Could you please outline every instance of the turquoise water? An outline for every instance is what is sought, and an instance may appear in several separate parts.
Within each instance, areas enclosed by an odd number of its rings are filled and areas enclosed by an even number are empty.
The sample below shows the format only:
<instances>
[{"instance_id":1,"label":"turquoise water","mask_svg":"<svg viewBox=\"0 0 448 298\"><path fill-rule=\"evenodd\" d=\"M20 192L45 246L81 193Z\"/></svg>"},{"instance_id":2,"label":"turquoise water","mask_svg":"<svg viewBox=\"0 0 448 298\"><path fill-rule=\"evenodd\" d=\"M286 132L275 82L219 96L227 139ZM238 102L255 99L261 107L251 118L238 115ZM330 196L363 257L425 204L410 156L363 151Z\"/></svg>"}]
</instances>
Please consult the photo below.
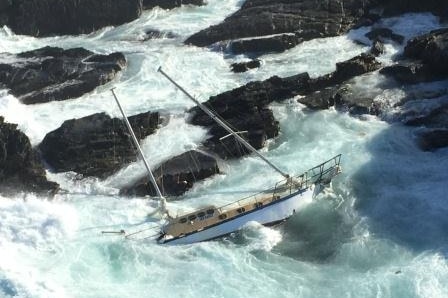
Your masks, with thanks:
<instances>
[{"instance_id":1,"label":"turquoise water","mask_svg":"<svg viewBox=\"0 0 448 298\"><path fill-rule=\"evenodd\" d=\"M332 186L279 229L251 224L239 234L222 240L191 245L167 247L150 242L130 242L114 237L100 236L100 230L128 228L143 222L157 204L148 200L120 198L116 188L145 173L141 163L133 163L105 181L93 179L77 179L74 173L48 174L49 179L56 181L67 191L50 200L20 193L10 198L0 197L0 297L408 297L448 297L448 228L447 209L448 151L444 149L433 153L421 152L414 143L415 129L387 123L375 116L355 117L333 110L313 112L292 100L270 106L281 125L281 135L262 150L264 154L289 173L297 174L339 153L343 153L343 173L336 178ZM333 71L337 63L367 50L355 42L369 29L354 30L346 36L309 41L281 54L263 56L262 68L242 74L232 74L228 66L243 57L227 57L211 50L184 46L181 41L200 29L219 22L228 14L238 9L240 1L211 1L204 7L184 7L170 11L156 10L147 12L137 21L115 28L107 28L91 35L39 39L14 35L6 28L0 31L0 52L19 52L49 45L68 47L81 46L102 53L122 50L130 64L117 80L78 99L25 107L5 91L0 91L0 109L7 121L18 123L34 144L38 144L46 133L58 127L64 120L104 111L112 115L119 115L108 88L114 86L128 114L158 110L169 118L169 123L143 141L142 146L152 165L197 146L206 136L206 130L186 124L184 111L193 105L156 72L159 65L201 100L253 80L265 79L273 75L287 76L306 70L314 77ZM180 200L168 202L169 209L180 213L207 204L224 204L250 192L258 191L281 179L254 156L223 164L224 173L199 183ZM409 37L439 27L438 18L420 13L384 21L398 33ZM368 92L377 90L379 100L393 101L403 95L401 90L378 91L381 76L374 74L360 80ZM175 32L178 38L140 42L142 31L150 28ZM402 49L396 45L389 45L380 60L386 64Z\"/></svg>"}]
</instances>

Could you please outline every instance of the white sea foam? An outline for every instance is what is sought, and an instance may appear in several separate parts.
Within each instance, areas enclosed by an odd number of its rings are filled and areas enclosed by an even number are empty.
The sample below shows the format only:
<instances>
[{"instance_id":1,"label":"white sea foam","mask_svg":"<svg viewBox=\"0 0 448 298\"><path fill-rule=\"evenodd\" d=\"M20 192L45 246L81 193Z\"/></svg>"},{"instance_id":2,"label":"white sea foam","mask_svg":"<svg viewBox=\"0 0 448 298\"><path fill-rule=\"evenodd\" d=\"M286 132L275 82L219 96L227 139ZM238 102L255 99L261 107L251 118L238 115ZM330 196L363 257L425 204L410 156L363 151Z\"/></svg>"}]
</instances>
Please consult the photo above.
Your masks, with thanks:
<instances>
[{"instance_id":1,"label":"white sea foam","mask_svg":"<svg viewBox=\"0 0 448 298\"><path fill-rule=\"evenodd\" d=\"M233 238L193 245L166 247L149 242L128 242L117 236L100 236L103 230L133 229L148 220L147 216L158 204L152 200L123 198L116 196L118 184L126 184L144 172L138 161L104 181L88 178L79 180L73 173L49 174L50 179L58 182L67 191L48 201L28 196L10 199L0 197L0 296L39 297L286 297L446 297L448 276L446 232L446 193L447 169L446 149L432 153L420 152L412 140L414 129L385 123L374 117L355 118L333 110L313 112L292 100L270 105L280 123L281 135L262 151L282 168L295 175L341 152L344 172L334 181L332 190L310 205L282 228L265 228L253 223ZM193 105L155 71L159 65L201 100L253 80L261 80L273 75L288 76L307 70L314 77L334 70L334 64L366 51L366 47L354 44L354 40L365 40L363 36L369 28L354 30L346 36L314 40L280 54L262 56L262 68L243 74L231 74L228 65L242 57L229 58L220 53L181 44L193 32L219 22L228 14L236 10L242 1L211 1L204 7L185 6L171 11L157 9L147 12L137 21L115 28L109 27L88 35L45 38L41 39L14 35L7 29L0 30L0 51L14 53L49 45L67 47L80 46L102 53L123 51L130 64L118 79L78 99L26 106L4 91L0 94L0 111L7 121L17 123L36 146L46 133L59 127L63 121L103 111L114 116L119 116L108 88L115 86L129 116L150 110L172 115L169 123L142 142L152 165L197 146L206 136L205 130L185 124L184 111ZM225 163L222 174L199 183L179 201L170 201L168 205L174 211L185 211L201 205L222 204L263 189L281 178L253 156ZM407 38L438 28L437 18L426 14L416 14L386 20L382 22ZM381 76L373 75L360 78L369 91L392 104L403 94L400 90L380 91ZM178 38L139 42L144 31L149 29L174 32ZM402 46L390 44L380 59L385 64L392 63L391 58L402 50ZM157 218L149 218L152 225Z\"/></svg>"}]
</instances>

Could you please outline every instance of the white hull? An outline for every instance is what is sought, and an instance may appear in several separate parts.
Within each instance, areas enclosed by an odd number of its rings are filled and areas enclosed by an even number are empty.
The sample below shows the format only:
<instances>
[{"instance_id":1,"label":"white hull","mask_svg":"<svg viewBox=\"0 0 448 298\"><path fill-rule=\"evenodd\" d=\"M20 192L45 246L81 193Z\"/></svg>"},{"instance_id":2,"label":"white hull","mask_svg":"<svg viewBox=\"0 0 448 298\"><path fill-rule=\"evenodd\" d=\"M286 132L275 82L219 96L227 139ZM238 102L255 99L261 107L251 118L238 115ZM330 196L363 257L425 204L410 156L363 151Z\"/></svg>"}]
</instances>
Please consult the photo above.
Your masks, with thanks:
<instances>
[{"instance_id":1,"label":"white hull","mask_svg":"<svg viewBox=\"0 0 448 298\"><path fill-rule=\"evenodd\" d=\"M189 244L214 239L231 233L241 229L249 222L254 221L266 225L281 222L300 210L310 202L314 196L315 187L310 187L305 190L299 191L290 195L273 202L270 204L262 207L251 212L245 213L240 216L223 221L220 223L205 229L201 231L197 231L178 238L167 239L165 238L160 239L159 243L166 244Z\"/></svg>"}]
</instances>

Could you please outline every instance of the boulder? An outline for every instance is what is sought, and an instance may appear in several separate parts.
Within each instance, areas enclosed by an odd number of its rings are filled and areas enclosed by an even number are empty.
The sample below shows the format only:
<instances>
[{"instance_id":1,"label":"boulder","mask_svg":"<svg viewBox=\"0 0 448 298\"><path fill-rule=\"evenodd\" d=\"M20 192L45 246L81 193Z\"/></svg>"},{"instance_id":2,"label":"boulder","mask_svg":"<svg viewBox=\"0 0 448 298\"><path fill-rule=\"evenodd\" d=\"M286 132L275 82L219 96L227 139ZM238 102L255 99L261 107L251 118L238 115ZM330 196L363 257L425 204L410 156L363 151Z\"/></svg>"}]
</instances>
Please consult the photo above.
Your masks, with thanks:
<instances>
[{"instance_id":1,"label":"boulder","mask_svg":"<svg viewBox=\"0 0 448 298\"><path fill-rule=\"evenodd\" d=\"M236 63L231 64L231 70L236 73L246 72L247 71L250 69L256 68L260 67L261 63L260 60L256 59L246 62Z\"/></svg>"},{"instance_id":2,"label":"boulder","mask_svg":"<svg viewBox=\"0 0 448 298\"><path fill-rule=\"evenodd\" d=\"M82 48L75 48L66 50L54 47L46 47L27 52L21 53L9 60L16 60L10 64L0 64L0 83L9 88L11 93L20 99L23 104L32 104L63 100L71 98L75 98L93 90L98 86L106 83L115 78L116 74L126 66L126 60L123 54L119 53L114 53L107 55L99 55Z\"/></svg>"},{"instance_id":3,"label":"boulder","mask_svg":"<svg viewBox=\"0 0 448 298\"><path fill-rule=\"evenodd\" d=\"M9 15L9 25L16 34L20 34L37 36L70 35L90 33L103 27L119 25L133 20L139 17L142 11L142 0L67 0L63 1L57 0L14 0Z\"/></svg>"},{"instance_id":4,"label":"boulder","mask_svg":"<svg viewBox=\"0 0 448 298\"><path fill-rule=\"evenodd\" d=\"M24 133L17 129L17 124L4 123L4 118L0 116L0 193L8 195L13 195L21 191L36 192L34 193L51 195L56 193L59 188L58 184L47 180L45 170L36 153L31 146L29 139Z\"/></svg>"},{"instance_id":5,"label":"boulder","mask_svg":"<svg viewBox=\"0 0 448 298\"><path fill-rule=\"evenodd\" d=\"M196 181L205 179L219 172L217 161L215 158L209 155L195 150L191 150L180 155L172 158L167 161L162 163L154 172L157 183L163 195L172 196L177 196L181 195L191 188ZM149 177L144 177L132 185L124 188L120 190L120 194L131 196L143 196L148 195L153 196L157 196L155 189L150 181Z\"/></svg>"},{"instance_id":6,"label":"boulder","mask_svg":"<svg viewBox=\"0 0 448 298\"><path fill-rule=\"evenodd\" d=\"M123 120L116 118L112 118L104 113L100 113L77 119L67 120L57 129L47 134L41 143L38 147L43 158L54 172L63 172L72 171L87 176L92 176L100 178L104 178L112 174L120 169L125 165L136 160L137 155L131 139ZM138 139L142 139L151 134L157 129L159 122L159 114L147 112L133 116L128 118L133 128Z\"/></svg>"}]
</instances>

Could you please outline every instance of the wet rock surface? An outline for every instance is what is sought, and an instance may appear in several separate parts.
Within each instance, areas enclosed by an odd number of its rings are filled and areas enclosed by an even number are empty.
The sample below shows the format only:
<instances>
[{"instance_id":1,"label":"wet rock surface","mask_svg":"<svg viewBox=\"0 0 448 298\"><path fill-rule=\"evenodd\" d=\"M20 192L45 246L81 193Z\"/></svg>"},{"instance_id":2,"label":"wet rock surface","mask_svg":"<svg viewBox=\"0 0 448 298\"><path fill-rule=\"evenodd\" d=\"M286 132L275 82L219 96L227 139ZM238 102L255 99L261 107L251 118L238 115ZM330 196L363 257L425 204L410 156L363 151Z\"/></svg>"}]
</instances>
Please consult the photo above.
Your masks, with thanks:
<instances>
[{"instance_id":1,"label":"wet rock surface","mask_svg":"<svg viewBox=\"0 0 448 298\"><path fill-rule=\"evenodd\" d=\"M234 54L240 54L251 53L251 55L271 53L280 53L294 47L302 42L303 42L303 38L294 34L283 34L274 36L250 39L243 39L232 41L230 44L230 51Z\"/></svg>"},{"instance_id":2,"label":"wet rock surface","mask_svg":"<svg viewBox=\"0 0 448 298\"><path fill-rule=\"evenodd\" d=\"M118 72L122 70L126 65L126 60L123 54L119 53L114 53L107 55L99 55L82 48L75 48L66 50L54 47L46 47L35 50L21 53L11 57L15 62L8 64L0 64L0 83L9 88L11 93L17 97L23 104L32 104L63 100L71 98L75 98L92 91L97 87L114 79Z\"/></svg>"},{"instance_id":3,"label":"wet rock surface","mask_svg":"<svg viewBox=\"0 0 448 298\"><path fill-rule=\"evenodd\" d=\"M231 66L231 70L236 73L239 73L249 71L247 70L252 69L260 67L261 64L260 60L256 59L255 60L247 61L249 62L233 63Z\"/></svg>"},{"instance_id":4,"label":"wet rock surface","mask_svg":"<svg viewBox=\"0 0 448 298\"><path fill-rule=\"evenodd\" d=\"M412 39L408 43L405 48L404 55L409 58L418 59L429 66L435 73L443 75L448 75L448 28L435 30L427 34L422 35Z\"/></svg>"},{"instance_id":5,"label":"wet rock surface","mask_svg":"<svg viewBox=\"0 0 448 298\"><path fill-rule=\"evenodd\" d=\"M112 118L104 113L98 113L84 118L68 120L63 123L61 127L47 134L41 143L38 147L44 160L51 168L54 172L62 172L73 171L83 175L104 178L112 174L120 169L125 165L136 160L137 154L129 134L122 119ZM148 112L129 117L129 121L135 132L137 138L142 139L151 134L157 129L159 122L159 114Z\"/></svg>"},{"instance_id":6,"label":"wet rock surface","mask_svg":"<svg viewBox=\"0 0 448 298\"><path fill-rule=\"evenodd\" d=\"M296 44L303 40L309 40L314 38L340 35L348 31L366 12L367 5L369 1L362 2L353 0L335 1L313 1L309 0L293 1L284 0L280 1L268 0L247 0L239 11L228 17L220 24L212 26L197 33L189 37L184 43L199 46L207 46L219 41L231 40L235 39L268 35L290 33L294 38L294 43ZM268 44L273 43L276 37L263 39ZM270 47L258 44L261 48ZM292 42L288 41L285 44Z\"/></svg>"},{"instance_id":7,"label":"wet rock surface","mask_svg":"<svg viewBox=\"0 0 448 298\"><path fill-rule=\"evenodd\" d=\"M37 36L70 35L89 33L106 26L117 25L132 21L140 16L142 11L142 5L141 0L82 0L78 1L40 0L20 0L8 1L2 0L2 4L0 4L0 15L2 10L7 17L6 21L3 25L7 25L17 34Z\"/></svg>"},{"instance_id":8,"label":"wet rock surface","mask_svg":"<svg viewBox=\"0 0 448 298\"><path fill-rule=\"evenodd\" d=\"M202 0L143 0L143 8L146 9L151 9L157 6L160 7L164 9L170 9L181 6L182 5L192 5L201 6L207 4Z\"/></svg>"},{"instance_id":9,"label":"wet rock surface","mask_svg":"<svg viewBox=\"0 0 448 298\"><path fill-rule=\"evenodd\" d=\"M56 193L59 188L58 184L47 180L44 167L35 151L31 146L30 142L27 136L18 129L16 124L6 123L0 115L0 194L13 195L20 191L34 192L40 194L47 195Z\"/></svg>"},{"instance_id":10,"label":"wet rock surface","mask_svg":"<svg viewBox=\"0 0 448 298\"><path fill-rule=\"evenodd\" d=\"M162 163L154 172L157 183L163 195L172 196L177 196L181 195L191 188L196 181L202 180L219 173L219 169L217 161L214 157L199 151L191 150L168 160ZM143 196L147 195L156 196L157 194L154 187L150 181L149 177L144 177L131 186L121 189L119 194L131 196Z\"/></svg>"}]
</instances>

